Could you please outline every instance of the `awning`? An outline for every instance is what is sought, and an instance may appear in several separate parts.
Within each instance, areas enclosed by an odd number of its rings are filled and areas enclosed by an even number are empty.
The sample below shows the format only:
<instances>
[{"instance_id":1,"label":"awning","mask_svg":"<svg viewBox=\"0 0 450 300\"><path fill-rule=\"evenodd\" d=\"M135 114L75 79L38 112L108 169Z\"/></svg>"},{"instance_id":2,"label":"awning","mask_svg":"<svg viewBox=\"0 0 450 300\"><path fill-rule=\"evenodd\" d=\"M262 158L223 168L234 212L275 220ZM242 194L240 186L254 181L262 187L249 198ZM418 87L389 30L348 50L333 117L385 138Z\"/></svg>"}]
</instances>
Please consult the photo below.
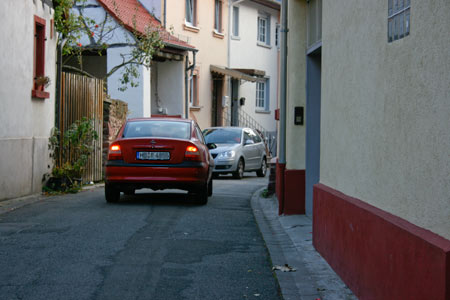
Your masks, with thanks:
<instances>
[{"instance_id":1,"label":"awning","mask_svg":"<svg viewBox=\"0 0 450 300\"><path fill-rule=\"evenodd\" d=\"M241 72L242 69L239 70L220 66L212 65L210 67L210 71L217 74L230 76L231 77L235 79L248 81L253 82L262 82L266 81L266 79L262 77L252 76L243 72ZM254 72L260 74L265 75L265 71L260 71L258 72Z\"/></svg>"}]
</instances>

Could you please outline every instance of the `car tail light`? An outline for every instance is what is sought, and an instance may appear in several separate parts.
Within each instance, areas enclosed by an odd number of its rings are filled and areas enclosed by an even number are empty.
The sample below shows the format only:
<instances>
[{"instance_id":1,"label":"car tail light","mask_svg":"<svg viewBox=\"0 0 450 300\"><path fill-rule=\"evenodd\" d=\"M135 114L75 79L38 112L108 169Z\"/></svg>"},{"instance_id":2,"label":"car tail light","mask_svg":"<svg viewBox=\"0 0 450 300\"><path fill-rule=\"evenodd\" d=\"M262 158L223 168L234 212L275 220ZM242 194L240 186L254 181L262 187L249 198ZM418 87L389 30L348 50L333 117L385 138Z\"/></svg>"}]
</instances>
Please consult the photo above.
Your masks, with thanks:
<instances>
[{"instance_id":1,"label":"car tail light","mask_svg":"<svg viewBox=\"0 0 450 300\"><path fill-rule=\"evenodd\" d=\"M185 153L185 160L198 161L200 161L201 160L200 155L200 153L197 147L193 145L189 145L191 146L187 146Z\"/></svg>"},{"instance_id":2,"label":"car tail light","mask_svg":"<svg viewBox=\"0 0 450 300\"><path fill-rule=\"evenodd\" d=\"M108 160L122 160L123 158L121 150L120 145L116 144L114 144L110 146L108 156Z\"/></svg>"}]
</instances>

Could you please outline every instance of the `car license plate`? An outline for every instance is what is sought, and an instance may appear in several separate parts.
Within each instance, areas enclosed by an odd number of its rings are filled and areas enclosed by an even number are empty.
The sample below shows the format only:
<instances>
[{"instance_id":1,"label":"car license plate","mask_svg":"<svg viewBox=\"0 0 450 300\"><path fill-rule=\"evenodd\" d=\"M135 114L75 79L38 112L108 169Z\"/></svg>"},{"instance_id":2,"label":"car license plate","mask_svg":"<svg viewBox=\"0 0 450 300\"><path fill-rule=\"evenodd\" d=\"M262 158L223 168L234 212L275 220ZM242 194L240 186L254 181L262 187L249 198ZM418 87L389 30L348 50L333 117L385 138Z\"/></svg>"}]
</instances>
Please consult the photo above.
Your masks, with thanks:
<instances>
[{"instance_id":1,"label":"car license plate","mask_svg":"<svg viewBox=\"0 0 450 300\"><path fill-rule=\"evenodd\" d=\"M169 160L170 158L170 153L168 152L137 152L136 158L138 159L136 160Z\"/></svg>"}]
</instances>

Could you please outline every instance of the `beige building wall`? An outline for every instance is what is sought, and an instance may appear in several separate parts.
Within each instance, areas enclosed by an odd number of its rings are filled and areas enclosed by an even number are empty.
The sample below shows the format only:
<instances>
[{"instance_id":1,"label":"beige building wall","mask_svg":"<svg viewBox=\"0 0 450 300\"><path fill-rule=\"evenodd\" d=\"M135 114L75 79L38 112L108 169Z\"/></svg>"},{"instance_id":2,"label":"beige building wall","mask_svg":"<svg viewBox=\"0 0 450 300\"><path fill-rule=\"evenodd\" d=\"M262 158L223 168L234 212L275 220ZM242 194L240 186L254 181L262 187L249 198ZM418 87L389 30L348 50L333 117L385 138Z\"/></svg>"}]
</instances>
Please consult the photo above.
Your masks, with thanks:
<instances>
[{"instance_id":1,"label":"beige building wall","mask_svg":"<svg viewBox=\"0 0 450 300\"><path fill-rule=\"evenodd\" d=\"M47 167L51 164L48 152L48 140L51 129L54 125L55 95L55 61L56 39L55 35L51 36L50 21L53 16L53 9L47 5L43 5L41 1L25 1L5 0L0 2L0 18L3 24L0 34L0 49L2 54L0 58L0 178L0 200L22 196L40 192L42 187L42 176L51 170ZM33 86L34 48L34 15L46 20L45 65L45 75L50 78L50 85L44 90L50 93L49 98L43 99L31 98Z\"/></svg>"},{"instance_id":2,"label":"beige building wall","mask_svg":"<svg viewBox=\"0 0 450 300\"><path fill-rule=\"evenodd\" d=\"M289 29L287 41L288 46L287 69L287 93L286 120L287 124L286 129L286 168L301 170L305 168L306 114L306 54L306 0L292 0L287 4L289 5L288 16L288 27ZM304 117L304 125L294 125L294 107L303 106L305 110Z\"/></svg>"},{"instance_id":3,"label":"beige building wall","mask_svg":"<svg viewBox=\"0 0 450 300\"><path fill-rule=\"evenodd\" d=\"M320 182L346 194L360 199L449 239L450 233L450 40L448 31L450 27L450 1L411 1L411 32L409 36L391 43L387 42L387 29L388 1L355 0L341 1L323 0L322 95Z\"/></svg>"},{"instance_id":4,"label":"beige building wall","mask_svg":"<svg viewBox=\"0 0 450 300\"><path fill-rule=\"evenodd\" d=\"M172 29L175 36L180 35L182 40L184 36L188 38L187 42L195 47L199 50L196 57L196 69L198 73L199 87L199 106L190 109L190 117L196 120L202 129L211 126L212 112L212 76L210 70L210 65L227 66L228 0L222 0L222 35L214 34L214 0L197 0L197 22L196 27L186 26L185 17L185 1L179 0L166 0L166 25L168 30ZM226 84L224 84L223 91L223 95L227 95ZM190 62L193 63L192 54L190 54Z\"/></svg>"}]
</instances>

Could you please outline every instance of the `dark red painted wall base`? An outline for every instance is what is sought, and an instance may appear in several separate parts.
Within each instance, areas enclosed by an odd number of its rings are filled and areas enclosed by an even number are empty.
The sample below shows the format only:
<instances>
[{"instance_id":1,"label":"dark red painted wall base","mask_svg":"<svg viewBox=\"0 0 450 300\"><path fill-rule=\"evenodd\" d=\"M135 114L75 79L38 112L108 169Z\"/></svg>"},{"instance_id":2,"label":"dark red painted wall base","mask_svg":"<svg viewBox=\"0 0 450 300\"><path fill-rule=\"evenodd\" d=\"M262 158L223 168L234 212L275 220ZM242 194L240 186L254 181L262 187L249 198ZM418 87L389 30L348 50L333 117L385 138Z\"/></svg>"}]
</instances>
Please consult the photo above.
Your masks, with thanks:
<instances>
[{"instance_id":1,"label":"dark red painted wall base","mask_svg":"<svg viewBox=\"0 0 450 300\"><path fill-rule=\"evenodd\" d=\"M284 187L284 207L282 213L286 215L301 214L305 214L305 170L285 170Z\"/></svg>"},{"instance_id":2,"label":"dark red painted wall base","mask_svg":"<svg viewBox=\"0 0 450 300\"><path fill-rule=\"evenodd\" d=\"M280 215L283 213L284 207L284 182L285 164L280 164L277 160L276 167L276 194L279 204L278 214Z\"/></svg>"},{"instance_id":3,"label":"dark red painted wall base","mask_svg":"<svg viewBox=\"0 0 450 300\"><path fill-rule=\"evenodd\" d=\"M285 164L281 164L277 162L276 165L276 195L279 202L279 209L278 211L279 215L283 214L288 215L301 214L305 214L305 170L289 170L285 169Z\"/></svg>"},{"instance_id":4,"label":"dark red painted wall base","mask_svg":"<svg viewBox=\"0 0 450 300\"><path fill-rule=\"evenodd\" d=\"M372 299L377 300L412 300L416 299L437 300L450 300L450 241L393 215L354 198L345 195L322 184L316 184L314 188L313 231L313 243L315 248L328 262L360 300Z\"/></svg>"}]
</instances>

